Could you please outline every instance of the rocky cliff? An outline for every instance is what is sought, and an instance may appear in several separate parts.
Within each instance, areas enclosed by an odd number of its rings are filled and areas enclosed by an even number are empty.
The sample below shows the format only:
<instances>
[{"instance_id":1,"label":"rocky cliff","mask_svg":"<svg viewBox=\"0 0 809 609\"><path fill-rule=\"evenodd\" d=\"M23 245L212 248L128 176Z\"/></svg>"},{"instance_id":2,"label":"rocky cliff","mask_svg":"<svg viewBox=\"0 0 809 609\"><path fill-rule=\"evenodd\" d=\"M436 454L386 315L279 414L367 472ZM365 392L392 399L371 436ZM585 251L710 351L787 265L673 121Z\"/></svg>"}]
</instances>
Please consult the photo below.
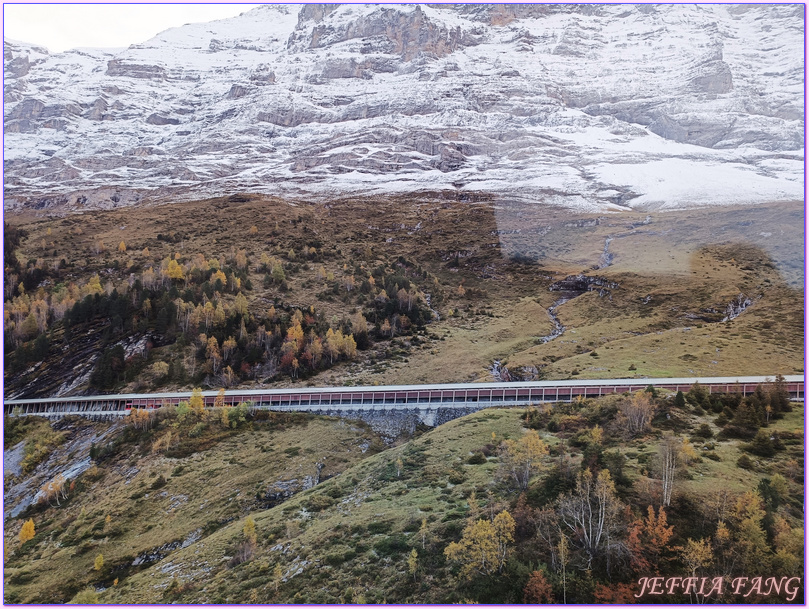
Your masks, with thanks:
<instances>
[{"instance_id":1,"label":"rocky cliff","mask_svg":"<svg viewBox=\"0 0 809 609\"><path fill-rule=\"evenodd\" d=\"M170 197L196 197L237 190L310 197L359 192L478 191L583 209L651 208L796 199L803 197L803 9L799 5L266 5L231 19L170 29L150 40L116 52L82 48L54 55L34 45L4 41L5 207L111 207Z\"/></svg>"}]
</instances>

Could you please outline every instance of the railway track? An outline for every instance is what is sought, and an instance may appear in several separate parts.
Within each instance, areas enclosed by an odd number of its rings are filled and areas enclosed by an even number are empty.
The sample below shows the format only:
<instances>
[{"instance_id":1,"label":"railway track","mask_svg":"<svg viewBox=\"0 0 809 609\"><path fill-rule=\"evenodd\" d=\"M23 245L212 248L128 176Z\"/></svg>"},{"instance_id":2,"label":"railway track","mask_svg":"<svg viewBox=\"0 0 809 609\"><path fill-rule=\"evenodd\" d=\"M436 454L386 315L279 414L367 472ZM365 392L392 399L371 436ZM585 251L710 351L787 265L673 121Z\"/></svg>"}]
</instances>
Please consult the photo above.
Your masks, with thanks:
<instances>
[{"instance_id":1,"label":"railway track","mask_svg":"<svg viewBox=\"0 0 809 609\"><path fill-rule=\"evenodd\" d=\"M571 401L579 397L590 398L645 389L650 385L658 389L688 392L696 381L710 392L738 392L749 396L759 384L771 382L773 377L713 377L705 378L583 380L464 384L345 387L239 390L226 391L224 401L230 406L244 401L254 409L309 412L346 415L374 410L434 413L443 409L478 409L500 406L517 406L545 402ZM72 415L100 418L127 416L133 408L158 408L165 405L175 405L190 398L191 392L128 394L4 400L4 413L13 416L43 416L57 418ZM803 400L804 396L804 376L785 376L786 387L791 399ZM218 391L207 391L202 393L206 407L213 407Z\"/></svg>"}]
</instances>

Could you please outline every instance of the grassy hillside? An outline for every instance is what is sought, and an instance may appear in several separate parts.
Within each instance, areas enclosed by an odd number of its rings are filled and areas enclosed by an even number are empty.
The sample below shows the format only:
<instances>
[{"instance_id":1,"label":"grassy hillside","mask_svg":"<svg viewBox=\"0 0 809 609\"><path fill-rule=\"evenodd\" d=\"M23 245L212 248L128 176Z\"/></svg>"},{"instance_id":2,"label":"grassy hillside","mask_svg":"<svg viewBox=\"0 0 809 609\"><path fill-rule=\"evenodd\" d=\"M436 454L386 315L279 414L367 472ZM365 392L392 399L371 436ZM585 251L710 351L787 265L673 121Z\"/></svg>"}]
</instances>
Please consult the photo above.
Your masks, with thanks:
<instances>
[{"instance_id":1,"label":"grassy hillside","mask_svg":"<svg viewBox=\"0 0 809 609\"><path fill-rule=\"evenodd\" d=\"M90 583L111 585L115 578L122 580L184 544L204 545L211 533L255 510L283 501L285 492L291 494L311 485L318 474L317 463L323 463L320 479L329 479L382 447L379 439L362 424L312 417L301 414L275 414L225 428L220 420L178 419L163 412L150 430L135 429L132 425L113 431L105 443L84 449L83 453L58 456L40 466L49 472L48 481L93 451L93 466L68 483L68 498L57 508L54 501L37 503L18 519L6 520L6 540L15 540L22 520L33 517L37 536L20 547L7 546L6 600L10 602L63 603ZM111 425L78 420L56 423L57 427L71 426L71 436L87 427L104 428ZM12 438L15 444L22 439L33 445L44 432L40 425ZM94 560L103 554L104 571L94 572ZM27 476L5 479L7 490ZM6 434L13 433L20 419L7 422ZM174 437L164 446L154 446L169 433Z\"/></svg>"},{"instance_id":2,"label":"grassy hillside","mask_svg":"<svg viewBox=\"0 0 809 609\"><path fill-rule=\"evenodd\" d=\"M60 217L9 215L6 230L5 395L45 395L85 391L99 392L304 383L323 385L494 380L488 370L495 359L527 378L739 375L803 371L802 240L802 206L795 204L644 214L625 212L597 216L504 202L395 197L308 204L247 194L209 200ZM566 277L579 275L612 287L585 292L552 290ZM737 319L723 323L726 307L741 294L752 303ZM547 341L555 326L549 311L562 296L569 300L552 310L566 331Z\"/></svg>"},{"instance_id":3,"label":"grassy hillside","mask_svg":"<svg viewBox=\"0 0 809 609\"><path fill-rule=\"evenodd\" d=\"M118 442L96 454L97 464L80 477L68 500L60 508L41 505L6 523L7 539L16 536L26 518L33 517L37 537L22 544L14 541L6 558L6 600L17 602L63 602L84 588L84 598L109 603L446 603L467 601L509 603L524 601L621 602L637 590L637 579L655 572L665 574L793 576L803 572L803 406L786 404L775 386L743 400L733 395L706 395L697 387L686 396L616 396L548 407L485 410L450 422L384 451L365 428L345 421L299 416L246 421L227 429L212 415L202 429L194 418L179 423L174 412L162 412L151 430L128 429ZM470 541L472 525L504 521L506 511L513 519L511 538L504 541L505 557L487 573L471 571L444 551L454 543ZM589 475L599 480L610 508L604 513L610 535L589 549L579 534L564 525L571 499ZM549 451L531 466L524 490L508 472L536 432ZM281 482L316 475L316 463L324 463L320 484L284 499ZM672 497L667 503L662 487L665 446L677 454ZM688 544L703 543L711 556L689 567ZM634 431L632 406L646 405L651 419ZM149 451L168 430L178 435L162 454ZM570 547L563 571L558 549L562 532ZM152 555L144 564L132 567L137 557ZM666 602L688 602L687 597L674 595ZM97 555L103 554L103 567L94 569Z\"/></svg>"}]
</instances>

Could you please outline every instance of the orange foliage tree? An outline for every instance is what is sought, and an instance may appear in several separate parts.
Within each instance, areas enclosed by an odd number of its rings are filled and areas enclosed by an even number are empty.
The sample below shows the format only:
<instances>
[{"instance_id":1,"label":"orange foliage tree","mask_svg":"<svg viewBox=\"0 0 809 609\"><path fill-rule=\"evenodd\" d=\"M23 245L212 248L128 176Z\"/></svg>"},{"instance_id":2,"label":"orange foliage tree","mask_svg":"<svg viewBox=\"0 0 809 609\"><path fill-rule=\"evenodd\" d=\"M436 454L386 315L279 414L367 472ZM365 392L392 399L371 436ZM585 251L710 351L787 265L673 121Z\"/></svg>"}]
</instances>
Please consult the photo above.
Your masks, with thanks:
<instances>
[{"instance_id":1,"label":"orange foliage tree","mask_svg":"<svg viewBox=\"0 0 809 609\"><path fill-rule=\"evenodd\" d=\"M656 517L654 509L650 504L647 511L647 517L636 519L629 527L626 544L631 556L631 563L636 572L647 574L650 570L659 575L661 563L670 551L669 542L673 535L674 526L668 526L667 517L664 507L660 507Z\"/></svg>"},{"instance_id":2,"label":"orange foliage tree","mask_svg":"<svg viewBox=\"0 0 809 609\"><path fill-rule=\"evenodd\" d=\"M524 589L524 603L529 604L549 604L553 602L552 588L541 571L534 571L529 578Z\"/></svg>"}]
</instances>

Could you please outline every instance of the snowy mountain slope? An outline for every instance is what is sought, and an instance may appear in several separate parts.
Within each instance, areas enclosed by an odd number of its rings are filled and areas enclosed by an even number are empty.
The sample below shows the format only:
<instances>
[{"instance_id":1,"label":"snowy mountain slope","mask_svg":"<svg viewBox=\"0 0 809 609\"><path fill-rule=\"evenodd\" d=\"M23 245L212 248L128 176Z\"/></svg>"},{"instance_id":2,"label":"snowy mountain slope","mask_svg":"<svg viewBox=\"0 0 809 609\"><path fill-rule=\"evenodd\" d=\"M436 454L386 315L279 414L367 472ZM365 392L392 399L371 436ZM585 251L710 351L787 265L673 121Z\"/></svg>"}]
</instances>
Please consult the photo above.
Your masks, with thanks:
<instances>
[{"instance_id":1,"label":"snowy mountain slope","mask_svg":"<svg viewBox=\"0 0 809 609\"><path fill-rule=\"evenodd\" d=\"M481 191L585 209L631 206L665 207L797 199L803 198L803 10L801 5L302 5L266 5L230 19L170 29L145 42L119 51L80 49L52 55L40 47L4 41L4 100L5 206L111 206L164 197L216 195L235 190L304 196L432 190Z\"/></svg>"}]
</instances>

